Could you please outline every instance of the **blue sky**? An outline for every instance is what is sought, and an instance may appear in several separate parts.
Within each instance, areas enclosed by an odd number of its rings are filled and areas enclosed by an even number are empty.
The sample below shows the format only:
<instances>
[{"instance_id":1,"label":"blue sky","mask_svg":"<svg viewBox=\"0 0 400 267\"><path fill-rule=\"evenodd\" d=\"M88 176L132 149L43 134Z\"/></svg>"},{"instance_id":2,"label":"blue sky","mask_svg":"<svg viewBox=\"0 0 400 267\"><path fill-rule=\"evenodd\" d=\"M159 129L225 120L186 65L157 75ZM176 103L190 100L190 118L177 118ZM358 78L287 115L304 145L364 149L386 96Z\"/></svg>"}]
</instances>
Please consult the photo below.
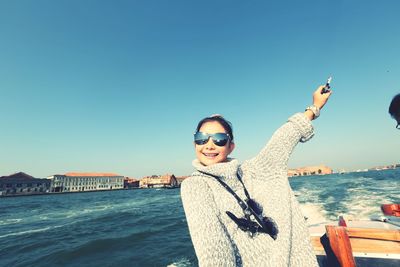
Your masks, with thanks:
<instances>
[{"instance_id":1,"label":"blue sky","mask_svg":"<svg viewBox=\"0 0 400 267\"><path fill-rule=\"evenodd\" d=\"M302 112L311 102L312 92L331 75L334 93L318 119L314 123L316 135L310 142L298 145L290 161L290 167L325 164L335 169L352 170L387 164L400 163L399 151L400 135L387 111L391 98L400 91L400 22L398 1L311 1L166 1L158 0L136 1L64 1L0 1L0 128L0 176L22 171L37 177L72 171L113 172L132 177L169 173L184 175L192 173L191 161L194 157L192 134L198 121L205 116L216 113L222 114L233 123L237 149L231 155L242 161L257 154L277 128L296 112Z\"/></svg>"}]
</instances>

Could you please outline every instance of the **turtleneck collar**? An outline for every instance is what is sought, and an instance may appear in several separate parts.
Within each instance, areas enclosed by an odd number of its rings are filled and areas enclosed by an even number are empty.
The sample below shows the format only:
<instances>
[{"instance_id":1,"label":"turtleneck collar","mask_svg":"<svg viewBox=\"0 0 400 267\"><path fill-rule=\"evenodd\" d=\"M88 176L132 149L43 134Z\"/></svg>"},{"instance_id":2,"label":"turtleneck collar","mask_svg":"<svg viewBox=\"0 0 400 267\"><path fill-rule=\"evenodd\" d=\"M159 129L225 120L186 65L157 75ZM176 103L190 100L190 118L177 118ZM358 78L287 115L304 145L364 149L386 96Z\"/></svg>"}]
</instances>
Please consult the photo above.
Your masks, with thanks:
<instances>
[{"instance_id":1,"label":"turtleneck collar","mask_svg":"<svg viewBox=\"0 0 400 267\"><path fill-rule=\"evenodd\" d=\"M198 159L193 160L192 165L197 169L195 170L200 171L204 172L218 176L223 180L235 177L236 179L237 175L237 171L239 166L238 159L228 158L226 162L219 163L207 166L203 166ZM196 176L198 173L195 172Z\"/></svg>"}]
</instances>

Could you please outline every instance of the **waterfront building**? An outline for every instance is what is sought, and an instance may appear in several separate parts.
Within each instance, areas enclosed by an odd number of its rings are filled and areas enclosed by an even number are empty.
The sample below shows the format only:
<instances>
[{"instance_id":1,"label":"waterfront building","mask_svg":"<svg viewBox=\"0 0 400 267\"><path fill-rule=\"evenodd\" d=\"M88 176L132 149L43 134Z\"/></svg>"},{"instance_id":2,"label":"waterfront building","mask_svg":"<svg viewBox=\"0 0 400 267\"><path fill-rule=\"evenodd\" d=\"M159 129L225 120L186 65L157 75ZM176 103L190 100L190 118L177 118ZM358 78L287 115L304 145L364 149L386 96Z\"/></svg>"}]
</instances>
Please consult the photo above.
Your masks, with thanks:
<instances>
[{"instance_id":1,"label":"waterfront building","mask_svg":"<svg viewBox=\"0 0 400 267\"><path fill-rule=\"evenodd\" d=\"M7 176L0 176L0 196L12 196L27 195L42 194L50 192L51 181L48 179L44 179L34 178L34 177L22 172L20 172Z\"/></svg>"},{"instance_id":2,"label":"waterfront building","mask_svg":"<svg viewBox=\"0 0 400 267\"><path fill-rule=\"evenodd\" d=\"M144 177L141 179L139 184L140 188L173 188L178 186L177 178L173 175L167 174L165 175L155 175Z\"/></svg>"},{"instance_id":3,"label":"waterfront building","mask_svg":"<svg viewBox=\"0 0 400 267\"><path fill-rule=\"evenodd\" d=\"M378 166L367 169L367 171L377 170L378 171L382 170L395 169L400 167L400 164L392 164L390 165Z\"/></svg>"},{"instance_id":4,"label":"waterfront building","mask_svg":"<svg viewBox=\"0 0 400 267\"><path fill-rule=\"evenodd\" d=\"M319 165L317 166L313 166L303 167L295 169L289 169L288 171L288 175L289 177L298 176L319 175L333 174L333 170L330 167L323 165Z\"/></svg>"},{"instance_id":5,"label":"waterfront building","mask_svg":"<svg viewBox=\"0 0 400 267\"><path fill-rule=\"evenodd\" d=\"M90 191L109 190L124 189L124 176L112 173L75 173L71 172L62 175L58 174L47 177L52 180L51 187L51 192L75 192Z\"/></svg>"},{"instance_id":6,"label":"waterfront building","mask_svg":"<svg viewBox=\"0 0 400 267\"><path fill-rule=\"evenodd\" d=\"M129 177L125 177L124 182L124 188L127 189L139 188L140 180L133 178Z\"/></svg>"},{"instance_id":7,"label":"waterfront building","mask_svg":"<svg viewBox=\"0 0 400 267\"><path fill-rule=\"evenodd\" d=\"M178 176L176 177L178 184L179 187L183 181L187 178L191 176Z\"/></svg>"}]
</instances>

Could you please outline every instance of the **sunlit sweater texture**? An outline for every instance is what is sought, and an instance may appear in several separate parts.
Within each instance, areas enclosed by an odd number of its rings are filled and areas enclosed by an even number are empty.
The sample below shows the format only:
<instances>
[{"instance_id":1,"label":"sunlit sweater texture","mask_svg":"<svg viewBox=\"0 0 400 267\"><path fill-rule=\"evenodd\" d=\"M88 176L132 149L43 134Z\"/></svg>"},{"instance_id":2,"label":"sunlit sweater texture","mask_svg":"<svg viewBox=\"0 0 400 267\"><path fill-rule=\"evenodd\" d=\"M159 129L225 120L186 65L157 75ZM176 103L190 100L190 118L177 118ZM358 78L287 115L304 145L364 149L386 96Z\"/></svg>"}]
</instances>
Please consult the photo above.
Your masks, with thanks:
<instances>
[{"instance_id":1,"label":"sunlit sweater texture","mask_svg":"<svg viewBox=\"0 0 400 267\"><path fill-rule=\"evenodd\" d=\"M231 159L229 161L208 166L204 166L196 160L192 162L197 171L183 182L181 188L181 195L191 237L200 266L318 266L310 240L308 229L298 203L292 191L287 178L287 164L289 157L297 143L309 140L313 135L313 128L311 122L301 113L297 113L288 119L286 123L277 130L267 144L256 157L246 161L240 165L237 160ZM202 171L219 176L244 200L245 198L243 187L236 175L239 168L242 175L242 179L251 197L263 206L263 216L272 217L277 223L279 230L278 238L274 241L268 234L260 233L253 237L238 228L235 222L226 215L226 211L230 211L238 217L243 217L243 212L235 198L212 177L204 175L198 171Z\"/></svg>"}]
</instances>

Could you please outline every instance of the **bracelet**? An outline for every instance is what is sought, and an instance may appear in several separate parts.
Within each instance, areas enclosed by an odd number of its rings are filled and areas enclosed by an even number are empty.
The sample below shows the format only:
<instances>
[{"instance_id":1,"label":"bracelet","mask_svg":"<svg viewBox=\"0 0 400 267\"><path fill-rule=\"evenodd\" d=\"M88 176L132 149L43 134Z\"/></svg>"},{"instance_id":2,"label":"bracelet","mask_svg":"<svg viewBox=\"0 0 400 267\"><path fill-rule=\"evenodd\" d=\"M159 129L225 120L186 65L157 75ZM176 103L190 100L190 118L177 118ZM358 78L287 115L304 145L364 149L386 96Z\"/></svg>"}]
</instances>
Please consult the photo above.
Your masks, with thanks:
<instances>
[{"instance_id":1,"label":"bracelet","mask_svg":"<svg viewBox=\"0 0 400 267\"><path fill-rule=\"evenodd\" d=\"M320 114L320 110L317 106L313 105L309 106L305 109L305 111L309 110L313 112L314 116L314 119L318 118Z\"/></svg>"}]
</instances>

